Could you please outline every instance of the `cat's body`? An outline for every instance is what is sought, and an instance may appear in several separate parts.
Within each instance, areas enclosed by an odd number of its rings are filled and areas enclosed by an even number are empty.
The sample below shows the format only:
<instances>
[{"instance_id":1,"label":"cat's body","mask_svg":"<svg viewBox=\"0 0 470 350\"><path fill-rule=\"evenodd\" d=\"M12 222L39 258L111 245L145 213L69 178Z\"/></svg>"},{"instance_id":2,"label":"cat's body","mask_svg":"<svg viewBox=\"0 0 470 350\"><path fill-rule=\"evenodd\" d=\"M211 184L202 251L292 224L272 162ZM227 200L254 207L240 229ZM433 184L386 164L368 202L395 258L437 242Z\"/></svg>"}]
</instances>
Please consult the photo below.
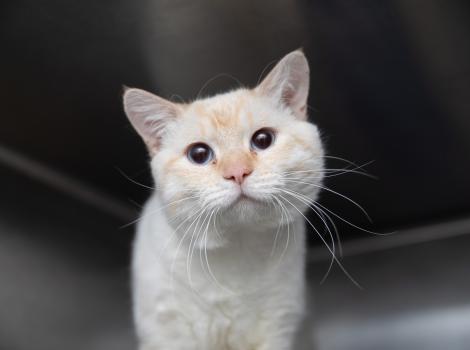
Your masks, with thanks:
<instances>
[{"instance_id":1,"label":"cat's body","mask_svg":"<svg viewBox=\"0 0 470 350\"><path fill-rule=\"evenodd\" d=\"M323 176L323 150L316 127L306 121L306 101L308 93L308 66L303 53L296 51L286 56L254 90L242 89L184 105L177 105L138 89L127 90L124 98L127 115L146 143L152 156L152 171L158 188L147 204L138 227L133 257L134 314L141 350L290 350L304 311L304 265L305 245L303 213L308 207L308 203L316 198Z\"/></svg>"},{"instance_id":2,"label":"cat's body","mask_svg":"<svg viewBox=\"0 0 470 350\"><path fill-rule=\"evenodd\" d=\"M304 267L304 226L301 220L290 226L290 242L281 261L281 255L285 247L287 234L285 226L275 254L271 254L273 245L273 229L276 233L277 227L260 230L245 228L230 233L234 240L229 246L209 250L207 258L217 283L208 271L204 252L195 251L188 273L187 268L188 245L181 246L177 254L179 240L172 240L163 252L161 245L175 232L166 222L165 214L157 214L143 220L139 228L134 253L135 318L140 338L144 340L141 349L234 350L260 350L291 349L291 343L304 309L303 301ZM144 210L144 215L158 209L162 205L155 195ZM191 285L188 280L191 274Z\"/></svg>"}]
</instances>

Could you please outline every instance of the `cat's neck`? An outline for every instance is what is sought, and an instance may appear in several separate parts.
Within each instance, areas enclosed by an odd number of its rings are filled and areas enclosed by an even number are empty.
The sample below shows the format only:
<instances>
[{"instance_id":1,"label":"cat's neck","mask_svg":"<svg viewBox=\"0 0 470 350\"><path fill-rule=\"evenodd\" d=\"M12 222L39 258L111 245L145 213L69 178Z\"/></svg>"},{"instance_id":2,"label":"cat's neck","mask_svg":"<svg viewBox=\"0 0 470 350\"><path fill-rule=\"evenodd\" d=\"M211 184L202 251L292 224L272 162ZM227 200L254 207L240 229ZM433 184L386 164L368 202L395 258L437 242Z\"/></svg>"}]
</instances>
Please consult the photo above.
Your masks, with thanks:
<instances>
[{"instance_id":1,"label":"cat's neck","mask_svg":"<svg viewBox=\"0 0 470 350\"><path fill-rule=\"evenodd\" d=\"M179 276L179 280L186 284L193 285L187 281L192 280L199 289L211 288L212 282L207 285L208 281L216 280L222 284L242 292L258 289L260 276L268 276L281 270L288 274L290 264L302 260L305 249L303 221L299 219L284 225L251 225L219 222L219 225L208 225L207 220L204 227L201 220L199 228L194 225L182 225L171 222L163 212L156 212L162 205L158 197L154 196L149 202L145 211L149 214L146 218L148 226L144 224L149 239L147 249L150 254L166 262L159 266L165 266L169 269L168 273L174 277Z\"/></svg>"},{"instance_id":2,"label":"cat's neck","mask_svg":"<svg viewBox=\"0 0 470 350\"><path fill-rule=\"evenodd\" d=\"M150 215L149 220L154 221L153 229L154 233L159 236L158 241L167 243L164 249L177 250L176 254L186 255L188 250L203 250L204 254L232 256L237 259L242 259L248 255L252 255L262 259L278 259L281 255L285 255L289 248L299 244L303 244L303 221L300 217L288 222L258 222L254 223L244 222L238 222L222 217L217 219L209 214L197 216L190 218L184 216L176 220L172 220L167 213L160 209L164 207L159 196L155 194L149 201L147 211Z\"/></svg>"},{"instance_id":3,"label":"cat's neck","mask_svg":"<svg viewBox=\"0 0 470 350\"><path fill-rule=\"evenodd\" d=\"M275 223L273 220L250 222L234 219L219 212L217 217L214 213L204 213L182 216L176 220L171 218L168 213L162 213L163 218L175 237L181 250L190 249L201 249L211 252L219 250L232 252L239 255L250 252L262 257L275 255L278 253L277 246L290 244L287 240L292 240L296 239L300 219L287 222L280 221ZM153 199L158 207L162 207L160 197L156 196Z\"/></svg>"}]
</instances>

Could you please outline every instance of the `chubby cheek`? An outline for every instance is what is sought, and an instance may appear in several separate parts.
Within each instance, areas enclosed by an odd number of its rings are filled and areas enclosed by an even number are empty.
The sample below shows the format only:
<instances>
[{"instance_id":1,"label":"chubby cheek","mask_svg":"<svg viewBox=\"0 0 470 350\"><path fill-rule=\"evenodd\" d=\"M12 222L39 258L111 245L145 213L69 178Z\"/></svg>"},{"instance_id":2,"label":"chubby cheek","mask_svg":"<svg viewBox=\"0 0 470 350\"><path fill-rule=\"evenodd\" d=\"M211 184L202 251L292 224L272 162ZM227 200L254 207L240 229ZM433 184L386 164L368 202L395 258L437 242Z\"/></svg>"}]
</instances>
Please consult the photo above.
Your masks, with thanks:
<instances>
[{"instance_id":1,"label":"chubby cheek","mask_svg":"<svg viewBox=\"0 0 470 350\"><path fill-rule=\"evenodd\" d=\"M320 144L317 139L311 140L301 139L298 134L293 136L285 134L277 140L280 141L273 147L272 151L259 154L258 171L259 177L257 177L258 183L267 185L271 184L275 187L279 186L294 189L299 186L293 181L307 181L314 180L318 185L321 181L323 165L323 151ZM311 191L316 186L310 186L305 193L311 195Z\"/></svg>"},{"instance_id":2,"label":"chubby cheek","mask_svg":"<svg viewBox=\"0 0 470 350\"><path fill-rule=\"evenodd\" d=\"M308 159L311 152L301 145L288 139L284 140L284 142L278 144L267 154L260 153L258 167L260 173L265 173L269 172L281 174L288 171L302 170L300 169L304 167L305 160Z\"/></svg>"},{"instance_id":3,"label":"chubby cheek","mask_svg":"<svg viewBox=\"0 0 470 350\"><path fill-rule=\"evenodd\" d=\"M155 180L162 196L166 201L175 200L188 196L201 195L205 192L209 192L220 184L220 176L212 164L199 166L190 163L181 156L173 159L167 159L166 162L157 162L154 173Z\"/></svg>"}]
</instances>

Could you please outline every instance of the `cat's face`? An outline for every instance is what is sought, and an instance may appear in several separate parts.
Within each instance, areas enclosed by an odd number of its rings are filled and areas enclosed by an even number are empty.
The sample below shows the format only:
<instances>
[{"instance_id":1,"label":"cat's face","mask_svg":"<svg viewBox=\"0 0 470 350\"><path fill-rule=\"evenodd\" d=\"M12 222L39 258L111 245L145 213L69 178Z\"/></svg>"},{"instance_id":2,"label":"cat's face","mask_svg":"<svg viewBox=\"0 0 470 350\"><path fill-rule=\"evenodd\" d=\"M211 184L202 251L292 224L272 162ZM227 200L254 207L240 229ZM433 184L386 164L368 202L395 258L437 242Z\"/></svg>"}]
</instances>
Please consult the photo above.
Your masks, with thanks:
<instances>
[{"instance_id":1,"label":"cat's face","mask_svg":"<svg viewBox=\"0 0 470 350\"><path fill-rule=\"evenodd\" d=\"M151 167L163 204L170 204L168 214L183 217L204 212L217 215L227 223L240 224L277 225L281 219L285 220L300 215L294 205L301 211L305 210L307 202L316 197L323 175L323 151L317 128L306 120L306 101L308 93L308 65L303 53L296 51L286 56L255 90L242 89L187 104L175 104L135 88L125 92L125 108L130 119L147 144L152 156ZM288 211L281 215L282 210Z\"/></svg>"}]
</instances>

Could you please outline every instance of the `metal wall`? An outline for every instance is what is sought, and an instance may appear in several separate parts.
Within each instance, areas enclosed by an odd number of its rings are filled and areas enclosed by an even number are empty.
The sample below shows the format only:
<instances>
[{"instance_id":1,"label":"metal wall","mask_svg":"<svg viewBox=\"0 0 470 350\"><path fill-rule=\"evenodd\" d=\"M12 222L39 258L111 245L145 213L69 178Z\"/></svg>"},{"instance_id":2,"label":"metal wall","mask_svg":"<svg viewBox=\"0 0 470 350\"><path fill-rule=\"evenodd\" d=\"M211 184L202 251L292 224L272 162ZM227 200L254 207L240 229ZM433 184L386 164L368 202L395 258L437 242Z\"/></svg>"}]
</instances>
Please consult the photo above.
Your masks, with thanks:
<instances>
[{"instance_id":1,"label":"metal wall","mask_svg":"<svg viewBox=\"0 0 470 350\"><path fill-rule=\"evenodd\" d=\"M148 184L147 157L141 142L129 125L122 111L120 97L122 84L146 88L168 98L188 100L240 84L255 85L264 69L290 50L303 47L310 61L312 73L310 103L310 117L322 130L328 153L360 164L375 161L365 169L378 177L378 181L347 175L330 178L326 184L364 205L376 223L375 228L392 228L466 215L470 209L469 113L470 87L470 9L466 1L313 1L136 1L26 1L3 2L1 28L2 54L0 58L2 115L0 133L0 144L82 181L132 206L132 201L142 202L148 193L126 179L117 168L132 178ZM345 200L324 193L324 204L358 224L367 224L362 215ZM341 168L348 164L332 160L327 164L332 168Z\"/></svg>"}]
</instances>

